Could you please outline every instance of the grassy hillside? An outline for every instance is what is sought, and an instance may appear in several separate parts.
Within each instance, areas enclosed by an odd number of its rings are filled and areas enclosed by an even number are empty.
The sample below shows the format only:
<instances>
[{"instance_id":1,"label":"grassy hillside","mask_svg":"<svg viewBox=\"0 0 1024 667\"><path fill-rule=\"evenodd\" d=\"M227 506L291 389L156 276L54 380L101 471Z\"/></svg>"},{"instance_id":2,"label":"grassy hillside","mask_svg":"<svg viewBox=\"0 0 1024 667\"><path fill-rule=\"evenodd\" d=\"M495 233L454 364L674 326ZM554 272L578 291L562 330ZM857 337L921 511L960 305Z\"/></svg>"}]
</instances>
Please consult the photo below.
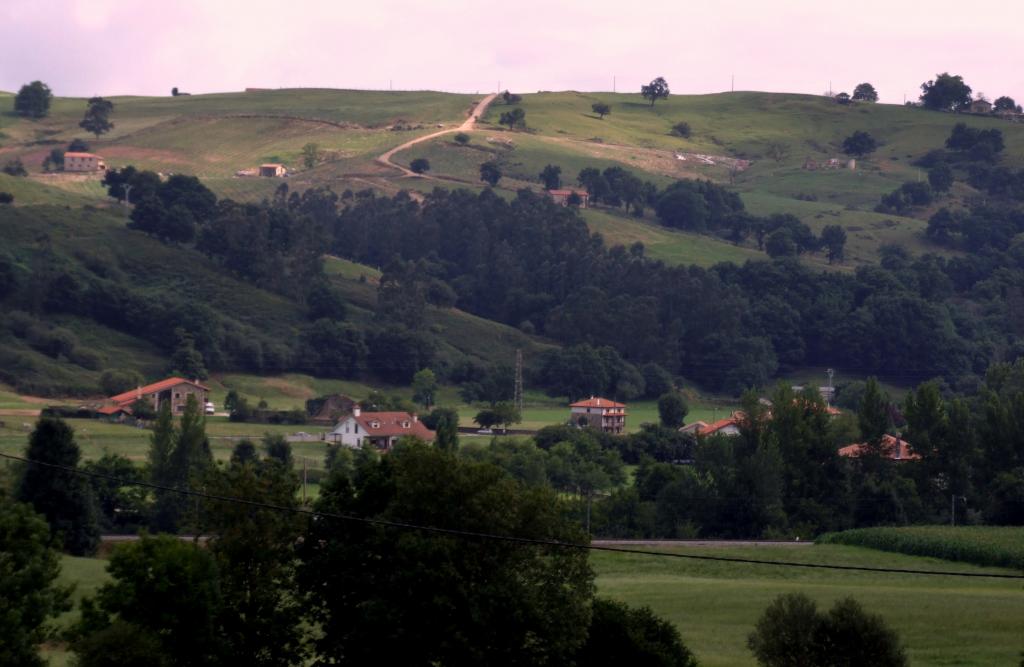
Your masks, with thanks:
<instances>
[{"instance_id":1,"label":"grassy hillside","mask_svg":"<svg viewBox=\"0 0 1024 667\"><path fill-rule=\"evenodd\" d=\"M219 327L234 327L244 336L293 344L306 320L304 308L293 300L227 274L204 255L192 249L163 244L146 235L127 229L125 211L117 206L107 209L88 207L71 210L56 206L0 207L0 234L19 271L27 274L43 265L80 276L82 280L97 278L118 283L150 298L174 298L217 315ZM71 333L75 352L50 357L32 344L31 337L9 336L3 341L5 372L29 387L61 385L91 394L103 369L132 367L150 379L165 373L174 330L167 330L159 345L151 338L142 339L127 331L115 331L88 318L50 312L42 307L34 316L46 326ZM552 345L514 329L455 309L430 309L427 325L439 343L438 363L449 364L465 358L488 362L513 363L517 348L532 359ZM357 324L370 325L375 310L378 270L328 257L327 272L351 306L349 319ZM36 300L45 303L42 293Z\"/></svg>"}]
</instances>

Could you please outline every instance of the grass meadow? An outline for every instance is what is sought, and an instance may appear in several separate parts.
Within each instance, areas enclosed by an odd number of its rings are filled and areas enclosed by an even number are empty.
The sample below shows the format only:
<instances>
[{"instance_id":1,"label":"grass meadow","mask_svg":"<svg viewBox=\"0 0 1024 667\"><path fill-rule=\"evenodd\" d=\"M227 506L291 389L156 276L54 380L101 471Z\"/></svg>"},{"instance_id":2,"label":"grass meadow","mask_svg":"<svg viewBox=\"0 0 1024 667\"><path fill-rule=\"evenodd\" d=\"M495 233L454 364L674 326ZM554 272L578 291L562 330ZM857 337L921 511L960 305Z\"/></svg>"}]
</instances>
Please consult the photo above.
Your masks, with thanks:
<instances>
[{"instance_id":1,"label":"grass meadow","mask_svg":"<svg viewBox=\"0 0 1024 667\"><path fill-rule=\"evenodd\" d=\"M687 560L597 552L590 559L598 574L597 593L637 605L647 605L676 624L687 645L705 667L730 667L756 664L745 640L765 607L779 594L799 592L807 594L826 610L840 598L855 597L869 612L881 614L900 635L914 667L948 665L1017 667L1024 644L1024 601L1020 581L825 570ZM763 546L755 547L658 549L680 553L808 563L823 563L885 568L947 570L970 572L1007 572L928 558L902 555L849 546L819 545L811 547Z\"/></svg>"},{"instance_id":2,"label":"grass meadow","mask_svg":"<svg viewBox=\"0 0 1024 667\"><path fill-rule=\"evenodd\" d=\"M804 592L827 610L838 598L855 597L869 612L881 614L899 634L915 667L953 665L995 667L1017 667L1024 644L1024 602L1019 581L992 579L823 570L668 558L594 551L590 559L597 575L597 593L635 605L646 605L676 625L686 644L705 667L730 667L756 664L746 645L746 638L766 606L781 593ZM971 572L1007 572L930 558L887 553L859 547L831 545L732 547L659 547L651 550L706 556L888 568ZM108 580L104 560L63 557L62 581L76 584L76 602ZM69 654L59 644L43 650L55 666L68 664ZM58 625L65 628L78 616L77 608L58 619Z\"/></svg>"}]
</instances>

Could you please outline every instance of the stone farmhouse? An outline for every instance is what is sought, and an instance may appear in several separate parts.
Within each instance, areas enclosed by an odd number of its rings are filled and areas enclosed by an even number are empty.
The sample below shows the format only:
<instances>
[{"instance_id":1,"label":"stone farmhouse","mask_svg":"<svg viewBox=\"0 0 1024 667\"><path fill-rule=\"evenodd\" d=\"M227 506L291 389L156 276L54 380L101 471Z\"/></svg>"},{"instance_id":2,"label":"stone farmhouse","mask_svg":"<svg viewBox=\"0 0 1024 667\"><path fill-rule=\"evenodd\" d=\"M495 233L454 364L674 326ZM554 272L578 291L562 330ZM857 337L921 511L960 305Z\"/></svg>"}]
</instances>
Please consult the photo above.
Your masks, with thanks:
<instances>
[{"instance_id":1,"label":"stone farmhouse","mask_svg":"<svg viewBox=\"0 0 1024 667\"><path fill-rule=\"evenodd\" d=\"M102 157L95 154L82 152L66 152L64 155L64 172L87 172L106 171L106 166L105 162Z\"/></svg>"},{"instance_id":2,"label":"stone farmhouse","mask_svg":"<svg viewBox=\"0 0 1024 667\"><path fill-rule=\"evenodd\" d=\"M202 411L208 400L210 390L205 386L197 382L178 377L173 377L131 390L109 398L104 406L98 409L98 413L109 416L114 416L120 414L131 414L131 405L139 400L148 400L155 410L160 410L165 402L170 404L172 414L181 414L184 410L189 395L194 395Z\"/></svg>"},{"instance_id":3,"label":"stone farmhouse","mask_svg":"<svg viewBox=\"0 0 1024 667\"><path fill-rule=\"evenodd\" d=\"M429 442L435 440L435 433L418 420L417 415L402 411L384 412L363 412L357 405L350 415L337 424L334 430L327 434L324 439L355 449L360 448L367 443L382 451L390 451L402 437L411 436Z\"/></svg>"},{"instance_id":4,"label":"stone farmhouse","mask_svg":"<svg viewBox=\"0 0 1024 667\"><path fill-rule=\"evenodd\" d=\"M625 433L626 405L607 399L593 396L588 399L572 403L570 407L572 424L582 427L591 427L612 434L621 434Z\"/></svg>"}]
</instances>

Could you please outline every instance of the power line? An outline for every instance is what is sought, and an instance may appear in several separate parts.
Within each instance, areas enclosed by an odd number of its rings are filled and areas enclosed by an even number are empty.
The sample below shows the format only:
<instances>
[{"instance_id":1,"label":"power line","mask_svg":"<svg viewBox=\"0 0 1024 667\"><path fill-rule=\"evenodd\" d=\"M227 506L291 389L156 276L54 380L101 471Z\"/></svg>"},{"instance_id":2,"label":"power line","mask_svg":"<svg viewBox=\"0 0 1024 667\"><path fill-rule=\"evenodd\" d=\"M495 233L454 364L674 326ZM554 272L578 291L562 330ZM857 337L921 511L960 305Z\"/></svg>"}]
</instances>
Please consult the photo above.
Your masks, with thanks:
<instances>
[{"instance_id":1,"label":"power line","mask_svg":"<svg viewBox=\"0 0 1024 667\"><path fill-rule=\"evenodd\" d=\"M278 505L259 501L161 485L139 480L130 480L107 474L85 470L8 454L0 453L0 457L28 464L40 466L82 476L108 480L127 486L136 486L180 494L186 496L232 503L287 513L368 524L389 528L418 531L466 539L487 540L531 546L549 547L574 550L599 551L669 558L761 565L864 572L1024 580L1024 575L889 568L782 561L665 552L600 545L575 543L557 540L524 537L415 524L404 522Z\"/></svg>"}]
</instances>

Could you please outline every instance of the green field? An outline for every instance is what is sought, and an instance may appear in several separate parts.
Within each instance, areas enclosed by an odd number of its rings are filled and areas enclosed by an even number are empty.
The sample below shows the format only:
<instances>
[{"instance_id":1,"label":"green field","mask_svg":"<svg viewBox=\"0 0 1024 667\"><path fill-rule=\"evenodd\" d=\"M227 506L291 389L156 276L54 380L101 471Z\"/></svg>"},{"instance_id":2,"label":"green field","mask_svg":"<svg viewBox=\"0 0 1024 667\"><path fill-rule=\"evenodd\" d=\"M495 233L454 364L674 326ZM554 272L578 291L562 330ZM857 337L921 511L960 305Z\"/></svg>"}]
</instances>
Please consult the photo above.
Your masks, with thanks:
<instances>
[{"instance_id":1,"label":"green field","mask_svg":"<svg viewBox=\"0 0 1024 667\"><path fill-rule=\"evenodd\" d=\"M755 665L745 641L762 611L780 593L805 592L826 610L838 599L849 596L856 598L868 611L881 614L901 636L913 666L937 665L1018 666L1024 645L1024 601L1020 581L837 571L697 561L595 552L591 559L598 574L597 593L638 605L647 605L676 624L685 642L705 667ZM983 572L982 568L926 558L885 553L856 547L820 545L811 547L783 547L671 549L684 553L758 559L895 568Z\"/></svg>"},{"instance_id":2,"label":"green field","mask_svg":"<svg viewBox=\"0 0 1024 667\"><path fill-rule=\"evenodd\" d=\"M647 605L674 623L702 666L719 667L755 664L745 640L762 611L778 594L804 592L826 609L838 599L852 595L870 612L881 614L900 635L914 666L943 665L1018 666L1023 645L1021 632L1024 604L1019 582L1006 580L836 571L713 562L596 552L590 558L597 574L597 593L636 605ZM710 556L892 568L976 572L1006 572L848 546L819 545L810 547L769 546L720 548L662 548L656 550ZM107 578L102 560L64 557L62 581L77 582L76 599L94 592ZM58 646L44 653L54 658L54 664L64 664L69 655ZM58 620L65 627L77 616L77 609Z\"/></svg>"},{"instance_id":3,"label":"green field","mask_svg":"<svg viewBox=\"0 0 1024 667\"><path fill-rule=\"evenodd\" d=\"M909 527L883 527L858 529L819 536L819 542L830 544L844 544L914 555L927 556L988 566L1010 567L1024 571L1024 528L1016 527L982 526L913 526Z\"/></svg>"}]
</instances>

